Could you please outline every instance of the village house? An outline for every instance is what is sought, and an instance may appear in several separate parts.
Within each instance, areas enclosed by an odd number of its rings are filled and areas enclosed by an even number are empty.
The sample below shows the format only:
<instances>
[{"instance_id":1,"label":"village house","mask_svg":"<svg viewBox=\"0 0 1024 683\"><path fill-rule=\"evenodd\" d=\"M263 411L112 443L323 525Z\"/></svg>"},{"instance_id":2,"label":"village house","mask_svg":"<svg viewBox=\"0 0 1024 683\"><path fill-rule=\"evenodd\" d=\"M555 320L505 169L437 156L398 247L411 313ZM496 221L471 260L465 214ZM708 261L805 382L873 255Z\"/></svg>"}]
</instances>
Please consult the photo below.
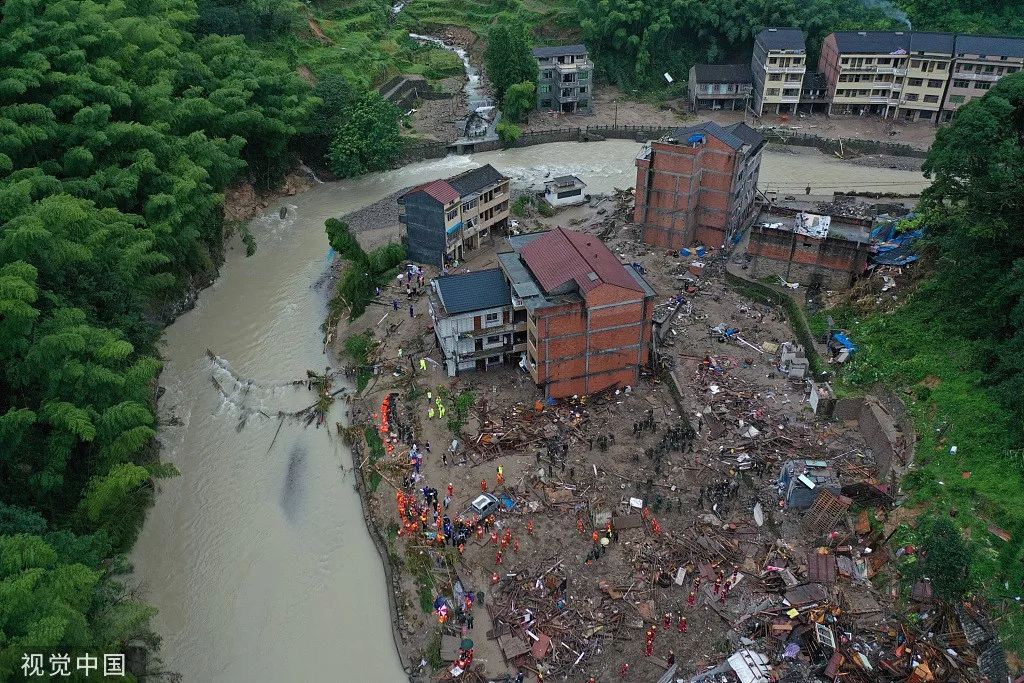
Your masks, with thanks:
<instances>
[{"instance_id":1,"label":"village house","mask_svg":"<svg viewBox=\"0 0 1024 683\"><path fill-rule=\"evenodd\" d=\"M537 95L537 109L543 111L554 111L564 113L581 113L588 114L593 112L593 62L589 59L587 47L581 44L535 48L532 53L538 63L539 77Z\"/></svg>"},{"instance_id":2,"label":"village house","mask_svg":"<svg viewBox=\"0 0 1024 683\"><path fill-rule=\"evenodd\" d=\"M501 269L494 268L470 273L440 277L433 280L429 293L429 309L436 337L443 356L448 376L455 376L465 371L486 369L506 363L517 363L526 348L526 310L513 311L510 287Z\"/></svg>"},{"instance_id":3,"label":"village house","mask_svg":"<svg viewBox=\"0 0 1024 683\"><path fill-rule=\"evenodd\" d=\"M500 265L511 288L513 323L526 315L526 368L537 385L543 388L546 397L557 398L595 393L611 387L636 386L642 369L649 361L655 291L631 265L624 265L596 236L558 228L554 230L508 237L512 251L499 254Z\"/></svg>"},{"instance_id":4,"label":"village house","mask_svg":"<svg viewBox=\"0 0 1024 683\"><path fill-rule=\"evenodd\" d=\"M733 110L738 109L742 110L749 105L752 89L752 78L749 64L724 64L720 65L704 64L696 64L690 68L688 91L692 111L704 109L714 110L726 108Z\"/></svg>"},{"instance_id":5,"label":"village house","mask_svg":"<svg viewBox=\"0 0 1024 683\"><path fill-rule=\"evenodd\" d=\"M804 75L806 71L806 35L802 30L794 28L765 28L756 36L750 65L753 87L753 101L752 108L755 115L760 116L766 112L776 114L795 113L800 100Z\"/></svg>"},{"instance_id":6,"label":"village house","mask_svg":"<svg viewBox=\"0 0 1024 683\"><path fill-rule=\"evenodd\" d=\"M465 259L487 241L492 240L494 231L503 231L507 228L510 192L508 178L488 164L446 179L429 182L412 188L399 197L400 212L399 221L406 226L405 241L409 258L415 261L443 268Z\"/></svg>"},{"instance_id":7,"label":"village house","mask_svg":"<svg viewBox=\"0 0 1024 683\"><path fill-rule=\"evenodd\" d=\"M983 36L957 35L954 44L953 66L950 83L945 96L941 121L946 123L962 105L971 100L983 96L1001 77L1019 72L1024 65L1024 39L1018 38Z\"/></svg>"},{"instance_id":8,"label":"village house","mask_svg":"<svg viewBox=\"0 0 1024 683\"><path fill-rule=\"evenodd\" d=\"M545 182L544 200L554 208L565 206L576 205L586 202L586 197L584 193L586 185L580 178L571 175L557 177Z\"/></svg>"},{"instance_id":9,"label":"village house","mask_svg":"<svg viewBox=\"0 0 1024 683\"><path fill-rule=\"evenodd\" d=\"M764 137L744 123L723 127L711 121L689 127L676 129L660 140L651 142L636 159L637 173L634 221L641 226L643 242L655 246L674 249L690 246L696 242L715 247L721 246L751 223L756 213L755 199Z\"/></svg>"}]
</instances>

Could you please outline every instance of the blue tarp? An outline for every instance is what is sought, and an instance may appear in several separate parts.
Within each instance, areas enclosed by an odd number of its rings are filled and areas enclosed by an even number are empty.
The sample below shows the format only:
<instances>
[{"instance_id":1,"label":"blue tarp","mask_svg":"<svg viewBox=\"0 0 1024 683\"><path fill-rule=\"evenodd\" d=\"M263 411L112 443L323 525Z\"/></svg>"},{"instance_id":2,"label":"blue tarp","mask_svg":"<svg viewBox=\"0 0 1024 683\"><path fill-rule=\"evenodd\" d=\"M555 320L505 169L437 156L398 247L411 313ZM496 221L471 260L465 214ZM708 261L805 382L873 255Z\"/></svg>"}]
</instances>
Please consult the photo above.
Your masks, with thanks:
<instances>
[{"instance_id":1,"label":"blue tarp","mask_svg":"<svg viewBox=\"0 0 1024 683\"><path fill-rule=\"evenodd\" d=\"M446 234L450 235L460 230L463 226L463 222L461 221L446 229Z\"/></svg>"},{"instance_id":2,"label":"blue tarp","mask_svg":"<svg viewBox=\"0 0 1024 683\"><path fill-rule=\"evenodd\" d=\"M508 494L504 493L500 496L500 503L504 506L506 510L512 510L516 505L516 503Z\"/></svg>"},{"instance_id":3,"label":"blue tarp","mask_svg":"<svg viewBox=\"0 0 1024 683\"><path fill-rule=\"evenodd\" d=\"M877 245L877 251L872 260L876 265L893 265L898 266L907 264L917 260L919 256L916 252L916 243L924 234L923 228L892 237Z\"/></svg>"},{"instance_id":4,"label":"blue tarp","mask_svg":"<svg viewBox=\"0 0 1024 683\"><path fill-rule=\"evenodd\" d=\"M857 347L847 335L841 332L834 332L832 335L832 339L841 344L852 353L852 352L856 351Z\"/></svg>"}]
</instances>

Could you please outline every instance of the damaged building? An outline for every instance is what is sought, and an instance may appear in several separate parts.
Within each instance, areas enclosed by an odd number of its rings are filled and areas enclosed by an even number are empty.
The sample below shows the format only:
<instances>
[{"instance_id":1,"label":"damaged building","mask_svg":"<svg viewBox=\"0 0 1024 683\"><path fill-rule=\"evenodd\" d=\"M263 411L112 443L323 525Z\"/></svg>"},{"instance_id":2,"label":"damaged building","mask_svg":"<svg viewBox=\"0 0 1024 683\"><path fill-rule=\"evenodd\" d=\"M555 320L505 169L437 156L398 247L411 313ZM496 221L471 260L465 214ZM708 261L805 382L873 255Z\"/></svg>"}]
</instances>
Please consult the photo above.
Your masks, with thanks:
<instances>
[{"instance_id":1,"label":"damaged building","mask_svg":"<svg viewBox=\"0 0 1024 683\"><path fill-rule=\"evenodd\" d=\"M755 218L757 207L755 202L762 150L765 141L761 134L742 123L723 127L711 121L689 127L675 129L660 140L652 141L636 159L637 173L634 216L634 222L641 226L643 242L653 246L678 249L698 243L718 247L743 231Z\"/></svg>"},{"instance_id":2,"label":"damaged building","mask_svg":"<svg viewBox=\"0 0 1024 683\"><path fill-rule=\"evenodd\" d=\"M747 249L751 276L757 279L774 276L809 287L840 289L847 287L867 268L870 248L869 235L863 223L855 223L855 219L843 219L847 223L840 223L837 218L796 211L787 212L775 206L772 214L751 229Z\"/></svg>"},{"instance_id":3,"label":"damaged building","mask_svg":"<svg viewBox=\"0 0 1024 683\"><path fill-rule=\"evenodd\" d=\"M499 254L499 260L511 290L512 319L526 314L526 366L535 383L544 388L545 397L557 398L595 393L614 386L636 385L642 368L649 360L655 292L635 268L624 264L595 236L558 228L554 230L509 237L512 251Z\"/></svg>"}]
</instances>

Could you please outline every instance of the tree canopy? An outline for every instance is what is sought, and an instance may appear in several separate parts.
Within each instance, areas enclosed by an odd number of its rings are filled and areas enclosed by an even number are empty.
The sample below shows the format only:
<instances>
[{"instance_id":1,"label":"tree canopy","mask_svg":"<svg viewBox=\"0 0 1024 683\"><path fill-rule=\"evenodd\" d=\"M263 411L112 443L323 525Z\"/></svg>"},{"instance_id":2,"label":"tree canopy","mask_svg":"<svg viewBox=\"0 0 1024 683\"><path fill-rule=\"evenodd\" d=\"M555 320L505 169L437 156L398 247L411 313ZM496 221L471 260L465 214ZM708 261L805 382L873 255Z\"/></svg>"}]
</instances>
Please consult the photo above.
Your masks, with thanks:
<instances>
[{"instance_id":1,"label":"tree canopy","mask_svg":"<svg viewBox=\"0 0 1024 683\"><path fill-rule=\"evenodd\" d=\"M399 125L399 110L376 91L369 91L362 96L349 114L348 119L337 131L331 143L329 155L332 169L340 177L349 177L388 168L400 157L403 147Z\"/></svg>"},{"instance_id":2,"label":"tree canopy","mask_svg":"<svg viewBox=\"0 0 1024 683\"><path fill-rule=\"evenodd\" d=\"M494 88L500 106L509 88L513 85L528 82L536 86L538 79L538 70L537 63L532 54L532 44L526 27L520 23L510 22L496 25L491 29L484 57L488 76Z\"/></svg>"},{"instance_id":3,"label":"tree canopy","mask_svg":"<svg viewBox=\"0 0 1024 683\"><path fill-rule=\"evenodd\" d=\"M188 0L153 0L143 3L106 3L89 0L12 0L3 5L0 21L0 482L0 585L5 596L0 622L0 680L18 670L22 646L87 647L118 651L130 640L147 639L149 608L128 597L115 579L125 568L118 555L132 544L151 499L154 478L174 472L153 460L155 386L161 367L153 348L159 332L157 308L179 295L185 281L210 267L222 241L222 189L240 178L264 187L275 184L294 162L293 142L319 104L308 85L283 63L264 58L238 37L192 34L198 12Z\"/></svg>"}]
</instances>

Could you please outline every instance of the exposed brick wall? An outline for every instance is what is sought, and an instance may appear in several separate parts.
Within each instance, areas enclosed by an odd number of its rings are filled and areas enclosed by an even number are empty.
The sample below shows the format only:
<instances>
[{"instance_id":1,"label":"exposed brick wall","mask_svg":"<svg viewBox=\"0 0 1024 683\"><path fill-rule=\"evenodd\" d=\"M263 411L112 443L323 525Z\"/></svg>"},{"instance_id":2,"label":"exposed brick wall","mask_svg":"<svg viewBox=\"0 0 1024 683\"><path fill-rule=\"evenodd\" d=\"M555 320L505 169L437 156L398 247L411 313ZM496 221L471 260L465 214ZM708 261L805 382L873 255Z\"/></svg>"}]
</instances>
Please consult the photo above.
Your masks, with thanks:
<instances>
[{"instance_id":1,"label":"exposed brick wall","mask_svg":"<svg viewBox=\"0 0 1024 683\"><path fill-rule=\"evenodd\" d=\"M868 259L867 245L837 237L821 239L803 235L790 231L758 226L751 230L747 251L752 257L750 270L753 277L760 279L767 276L777 275L805 286L820 284L828 288L837 289L848 287L866 268Z\"/></svg>"},{"instance_id":2,"label":"exposed brick wall","mask_svg":"<svg viewBox=\"0 0 1024 683\"><path fill-rule=\"evenodd\" d=\"M709 134L704 143L695 147L658 141L651 143L649 158L637 160L636 199L634 221L642 226L643 241L654 246L675 249L691 245L696 241L715 246L722 244L733 225L749 217L749 206L738 207L734 184L738 165L743 163L740 153ZM744 196L743 202L751 203L752 197Z\"/></svg>"},{"instance_id":3,"label":"exposed brick wall","mask_svg":"<svg viewBox=\"0 0 1024 683\"><path fill-rule=\"evenodd\" d=\"M546 396L558 398L579 394L591 394L615 385L635 385L639 379L639 368L648 362L653 308L653 299L641 299L638 292L607 284L603 284L587 293L585 300L538 309L532 313L536 331L536 382L545 387Z\"/></svg>"}]
</instances>

